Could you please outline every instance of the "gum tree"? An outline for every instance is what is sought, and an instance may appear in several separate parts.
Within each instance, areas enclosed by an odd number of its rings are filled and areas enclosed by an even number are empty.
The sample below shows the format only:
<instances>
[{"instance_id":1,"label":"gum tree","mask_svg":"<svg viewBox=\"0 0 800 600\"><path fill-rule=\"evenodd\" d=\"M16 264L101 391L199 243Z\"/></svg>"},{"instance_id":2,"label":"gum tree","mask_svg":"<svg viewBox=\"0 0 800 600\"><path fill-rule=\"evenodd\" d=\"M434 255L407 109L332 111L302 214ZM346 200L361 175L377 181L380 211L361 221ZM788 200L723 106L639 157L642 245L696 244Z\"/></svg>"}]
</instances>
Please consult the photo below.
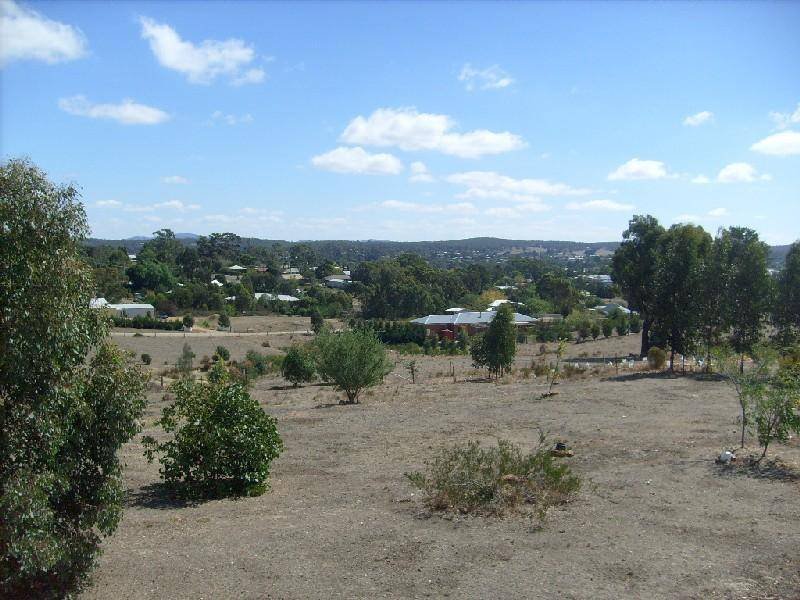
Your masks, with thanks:
<instances>
[{"instance_id":1,"label":"gum tree","mask_svg":"<svg viewBox=\"0 0 800 600\"><path fill-rule=\"evenodd\" d=\"M55 186L40 170L26 160L12 160L0 166L0 597L61 597L73 593L94 564L102 537L113 533L121 516L123 493L117 449L136 434L144 403L145 375L112 346L105 344L107 325L99 311L88 308L94 287L90 269L82 260L81 245L89 231L77 189L71 186Z\"/></svg>"}]
</instances>

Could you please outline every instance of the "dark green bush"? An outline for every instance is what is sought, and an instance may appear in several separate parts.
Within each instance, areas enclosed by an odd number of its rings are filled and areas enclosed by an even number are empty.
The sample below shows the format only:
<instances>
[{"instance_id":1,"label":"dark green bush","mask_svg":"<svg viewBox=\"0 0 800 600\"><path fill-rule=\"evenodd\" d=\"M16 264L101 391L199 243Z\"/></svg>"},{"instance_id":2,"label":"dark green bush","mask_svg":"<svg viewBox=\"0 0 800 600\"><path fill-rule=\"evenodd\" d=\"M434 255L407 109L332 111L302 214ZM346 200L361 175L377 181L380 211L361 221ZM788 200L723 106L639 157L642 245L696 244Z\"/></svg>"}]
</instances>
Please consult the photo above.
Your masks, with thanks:
<instances>
[{"instance_id":1,"label":"dark green bush","mask_svg":"<svg viewBox=\"0 0 800 600\"><path fill-rule=\"evenodd\" d=\"M298 346L293 346L287 351L282 364L281 371L284 378L292 383L296 388L299 383L312 382L316 375L316 368L314 358L312 354L308 349Z\"/></svg>"},{"instance_id":2,"label":"dark green bush","mask_svg":"<svg viewBox=\"0 0 800 600\"><path fill-rule=\"evenodd\" d=\"M665 366L666 362L667 355L665 351L658 347L654 346L649 349L647 356L648 366L652 369L661 369Z\"/></svg>"},{"instance_id":3,"label":"dark green bush","mask_svg":"<svg viewBox=\"0 0 800 600\"><path fill-rule=\"evenodd\" d=\"M360 392L365 388L376 385L382 381L384 376L390 372L392 367L388 360L384 346L369 328L359 328L340 332L324 332L315 339L317 371L323 380L332 382L339 389L345 392L347 400L339 403L357 403Z\"/></svg>"},{"instance_id":4,"label":"dark green bush","mask_svg":"<svg viewBox=\"0 0 800 600\"><path fill-rule=\"evenodd\" d=\"M218 325L221 327L226 328L230 327L230 318L228 314L224 312L219 315L218 321Z\"/></svg>"},{"instance_id":5,"label":"dark green bush","mask_svg":"<svg viewBox=\"0 0 800 600\"><path fill-rule=\"evenodd\" d=\"M542 517L548 507L569 501L580 488L580 480L567 465L560 464L551 455L544 436L540 436L539 446L527 454L510 441L498 440L497 446L486 448L476 441L443 449L432 461L426 463L428 471L424 474L419 472L407 473L406 477L426 494L426 501L433 509L466 513L495 514L513 510L525 505L532 506Z\"/></svg>"},{"instance_id":6,"label":"dark green bush","mask_svg":"<svg viewBox=\"0 0 800 600\"><path fill-rule=\"evenodd\" d=\"M181 321L161 321L148 317L138 316L131 319L120 317L112 317L113 327L141 329L148 329L174 331L178 331L182 329L183 325Z\"/></svg>"},{"instance_id":7,"label":"dark green bush","mask_svg":"<svg viewBox=\"0 0 800 600\"><path fill-rule=\"evenodd\" d=\"M170 388L176 399L163 410L159 425L173 438L161 443L148 436L144 440L146 458L151 461L158 455L163 479L179 493L191 497L217 497L231 495L259 495L267 489L271 463L283 449L282 441L277 431L275 418L267 415L242 384L231 379L222 363L218 362L211 370L208 383L198 382L186 379L180 380Z\"/></svg>"},{"instance_id":8,"label":"dark green bush","mask_svg":"<svg viewBox=\"0 0 800 600\"><path fill-rule=\"evenodd\" d=\"M146 365L150 365L152 361L152 359L150 355L146 353L142 353L141 357L142 363Z\"/></svg>"},{"instance_id":9,"label":"dark green bush","mask_svg":"<svg viewBox=\"0 0 800 600\"><path fill-rule=\"evenodd\" d=\"M220 345L216 347L215 355L224 361L228 361L230 358L230 351L224 346Z\"/></svg>"},{"instance_id":10,"label":"dark green bush","mask_svg":"<svg viewBox=\"0 0 800 600\"><path fill-rule=\"evenodd\" d=\"M183 317L182 322L183 326L188 329L188 328L192 328L194 325L194 319L192 315L191 314L187 314Z\"/></svg>"}]
</instances>

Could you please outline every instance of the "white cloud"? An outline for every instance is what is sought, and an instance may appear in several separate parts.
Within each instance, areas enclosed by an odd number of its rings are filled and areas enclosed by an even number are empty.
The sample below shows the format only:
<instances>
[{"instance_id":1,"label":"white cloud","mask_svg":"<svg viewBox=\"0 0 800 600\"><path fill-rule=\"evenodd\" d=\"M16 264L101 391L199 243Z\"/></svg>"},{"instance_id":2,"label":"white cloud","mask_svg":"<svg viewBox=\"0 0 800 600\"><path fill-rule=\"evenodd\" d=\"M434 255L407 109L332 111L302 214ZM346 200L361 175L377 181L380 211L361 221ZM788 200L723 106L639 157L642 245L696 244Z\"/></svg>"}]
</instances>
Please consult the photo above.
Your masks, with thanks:
<instances>
[{"instance_id":1,"label":"white cloud","mask_svg":"<svg viewBox=\"0 0 800 600\"><path fill-rule=\"evenodd\" d=\"M477 69L472 67L470 63L466 63L462 68L457 80L465 82L465 87L469 92L478 89L485 90L506 88L514 83L514 79L497 65L494 65L484 69Z\"/></svg>"},{"instance_id":2,"label":"white cloud","mask_svg":"<svg viewBox=\"0 0 800 600\"><path fill-rule=\"evenodd\" d=\"M460 203L442 204L425 204L392 200L387 200L379 204L379 207L391 209L400 211L425 214L432 213L447 213L445 212L474 213L477 208L471 203L464 202Z\"/></svg>"},{"instance_id":3,"label":"white cloud","mask_svg":"<svg viewBox=\"0 0 800 600\"><path fill-rule=\"evenodd\" d=\"M11 0L1 0L0 8L0 64L4 64L17 60L39 60L50 64L82 58L86 53L87 41L79 29L63 23L49 19L37 12L19 5Z\"/></svg>"},{"instance_id":4,"label":"white cloud","mask_svg":"<svg viewBox=\"0 0 800 600\"><path fill-rule=\"evenodd\" d=\"M466 191L458 195L459 198L486 198L503 199L526 203L539 204L538 196L544 195L555 196L584 195L592 192L587 189L573 188L565 184L555 183L540 179L515 179L495 172L479 171L473 171L452 174L445 178L448 182L466 187Z\"/></svg>"},{"instance_id":5,"label":"white cloud","mask_svg":"<svg viewBox=\"0 0 800 600\"><path fill-rule=\"evenodd\" d=\"M162 177L162 182L168 184L173 184L184 185L189 183L188 179L182 176L177 175L168 176Z\"/></svg>"},{"instance_id":6,"label":"white cloud","mask_svg":"<svg viewBox=\"0 0 800 600\"><path fill-rule=\"evenodd\" d=\"M713 217L717 217L728 216L728 213L729 214L727 209L723 207L719 207L717 208L711 209L708 213L709 216Z\"/></svg>"},{"instance_id":7,"label":"white cloud","mask_svg":"<svg viewBox=\"0 0 800 600\"><path fill-rule=\"evenodd\" d=\"M320 169L339 173L392 175L399 174L403 169L403 163L393 155L384 153L378 154L370 154L360 147L339 147L326 153L314 157L310 160L314 166Z\"/></svg>"},{"instance_id":8,"label":"white cloud","mask_svg":"<svg viewBox=\"0 0 800 600\"><path fill-rule=\"evenodd\" d=\"M476 130L463 133L450 132L456 125L455 121L447 115L427 113L419 113L415 108L382 108L376 110L368 117L358 116L349 123L341 136L341 140L346 143L385 147L397 147L406 151L431 150L463 158L477 158L485 155L498 154L522 148L527 145L520 136L507 132L494 132L486 130Z\"/></svg>"},{"instance_id":9,"label":"white cloud","mask_svg":"<svg viewBox=\"0 0 800 600\"><path fill-rule=\"evenodd\" d=\"M641 180L660 179L668 176L666 165L662 161L646 160L641 160L637 158L633 158L619 167L607 176L609 180Z\"/></svg>"},{"instance_id":10,"label":"white cloud","mask_svg":"<svg viewBox=\"0 0 800 600\"><path fill-rule=\"evenodd\" d=\"M146 212L152 212L156 210L163 209L175 210L181 212L201 209L201 205L192 203L187 204L179 200L168 200L168 201L146 205L136 205L128 204L123 207L124 212L133 212L137 213Z\"/></svg>"},{"instance_id":11,"label":"white cloud","mask_svg":"<svg viewBox=\"0 0 800 600\"><path fill-rule=\"evenodd\" d=\"M795 155L800 154L800 132L789 130L771 135L753 144L750 149L763 154L779 156Z\"/></svg>"},{"instance_id":12,"label":"white cloud","mask_svg":"<svg viewBox=\"0 0 800 600\"><path fill-rule=\"evenodd\" d=\"M244 124L251 124L254 120L253 116L249 113L242 114L242 115L226 114L218 110L211 114L211 123L220 122L233 126Z\"/></svg>"},{"instance_id":13,"label":"white cloud","mask_svg":"<svg viewBox=\"0 0 800 600\"><path fill-rule=\"evenodd\" d=\"M430 183L435 180L428 170L426 165L422 162L416 161L410 164L411 175L409 181L416 183Z\"/></svg>"},{"instance_id":14,"label":"white cloud","mask_svg":"<svg viewBox=\"0 0 800 600\"><path fill-rule=\"evenodd\" d=\"M691 126L695 127L713 121L714 117L713 113L709 111L702 111L693 115L687 116L683 121L684 126Z\"/></svg>"},{"instance_id":15,"label":"white cloud","mask_svg":"<svg viewBox=\"0 0 800 600\"><path fill-rule=\"evenodd\" d=\"M223 41L205 40L197 44L183 40L175 30L168 25L159 23L147 17L140 17L141 36L148 41L152 52L161 65L186 75L189 82L199 84L210 84L219 76L226 76L233 85L262 82L265 78L264 70L250 66L257 56L252 46L241 40L233 38Z\"/></svg>"},{"instance_id":16,"label":"white cloud","mask_svg":"<svg viewBox=\"0 0 800 600\"><path fill-rule=\"evenodd\" d=\"M120 104L93 104L85 96L77 95L72 97L59 99L58 105L61 109L70 114L97 119L106 119L113 120L126 125L149 125L158 124L168 120L171 116L160 109L137 103L130 99L124 99Z\"/></svg>"},{"instance_id":17,"label":"white cloud","mask_svg":"<svg viewBox=\"0 0 800 600\"><path fill-rule=\"evenodd\" d=\"M706 184L710 183L710 179L706 176L701 174L702 175L698 175L691 180L692 183L699 184Z\"/></svg>"},{"instance_id":18,"label":"white cloud","mask_svg":"<svg viewBox=\"0 0 800 600\"><path fill-rule=\"evenodd\" d=\"M800 103L798 103L797 107L793 113L770 112L769 115L779 129L785 129L795 124L800 123Z\"/></svg>"},{"instance_id":19,"label":"white cloud","mask_svg":"<svg viewBox=\"0 0 800 600\"><path fill-rule=\"evenodd\" d=\"M770 180L772 176L765 174L759 175L757 170L750 164L742 162L729 164L721 169L717 177L717 181L723 183L747 183L754 182L758 180Z\"/></svg>"},{"instance_id":20,"label":"white cloud","mask_svg":"<svg viewBox=\"0 0 800 600\"><path fill-rule=\"evenodd\" d=\"M703 215L691 214L687 213L679 215L673 219L673 223L691 223L698 224L702 222L719 222L720 218L729 216L729 213L727 209L723 207L719 207L710 210Z\"/></svg>"},{"instance_id":21,"label":"white cloud","mask_svg":"<svg viewBox=\"0 0 800 600\"><path fill-rule=\"evenodd\" d=\"M636 207L632 204L622 203L610 200L590 200L592 201L580 202L572 202L567 204L566 207L569 210L591 210L614 211L631 211Z\"/></svg>"},{"instance_id":22,"label":"white cloud","mask_svg":"<svg viewBox=\"0 0 800 600\"><path fill-rule=\"evenodd\" d=\"M95 206L100 207L117 207L122 205L122 202L112 199L108 200L100 200L95 202Z\"/></svg>"}]
</instances>

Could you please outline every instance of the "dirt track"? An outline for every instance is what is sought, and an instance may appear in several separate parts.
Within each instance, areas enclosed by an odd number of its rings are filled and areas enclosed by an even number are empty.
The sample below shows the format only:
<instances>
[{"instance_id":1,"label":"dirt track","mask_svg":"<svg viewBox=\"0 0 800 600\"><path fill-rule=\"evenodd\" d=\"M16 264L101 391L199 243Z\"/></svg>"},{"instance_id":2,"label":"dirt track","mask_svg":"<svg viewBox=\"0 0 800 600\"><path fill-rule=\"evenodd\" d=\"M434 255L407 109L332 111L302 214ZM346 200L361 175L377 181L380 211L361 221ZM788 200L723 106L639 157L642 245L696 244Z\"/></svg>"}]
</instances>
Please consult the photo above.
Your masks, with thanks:
<instances>
[{"instance_id":1,"label":"dirt track","mask_svg":"<svg viewBox=\"0 0 800 600\"><path fill-rule=\"evenodd\" d=\"M402 366L358 406L337 407L338 396L326 386L285 389L281 380L260 380L253 393L276 418L287 449L274 465L271 491L256 499L212 501L189 507L171 502L158 485L158 466L145 463L138 440L123 448L129 499L120 529L108 542L88 598L610 598L798 598L800 586L800 479L787 471L763 478L722 472L711 460L723 447L735 444L737 403L725 383L682 377L629 375L614 379L585 378L561 383L553 400L538 400L545 384L540 380L511 379L507 384L452 382L448 358L419 358L420 384L409 384ZM445 518L427 513L402 473L420 468L436 447L458 441L504 437L529 447L536 439L535 423L573 445L577 455L569 461L586 481L577 501L551 512L541 531L524 519ZM787 446L776 446L773 452L800 469L800 445L796 439ZM154 433L151 425L161 405L160 394L152 392L145 433ZM467 373L468 360L456 359L457 373Z\"/></svg>"}]
</instances>

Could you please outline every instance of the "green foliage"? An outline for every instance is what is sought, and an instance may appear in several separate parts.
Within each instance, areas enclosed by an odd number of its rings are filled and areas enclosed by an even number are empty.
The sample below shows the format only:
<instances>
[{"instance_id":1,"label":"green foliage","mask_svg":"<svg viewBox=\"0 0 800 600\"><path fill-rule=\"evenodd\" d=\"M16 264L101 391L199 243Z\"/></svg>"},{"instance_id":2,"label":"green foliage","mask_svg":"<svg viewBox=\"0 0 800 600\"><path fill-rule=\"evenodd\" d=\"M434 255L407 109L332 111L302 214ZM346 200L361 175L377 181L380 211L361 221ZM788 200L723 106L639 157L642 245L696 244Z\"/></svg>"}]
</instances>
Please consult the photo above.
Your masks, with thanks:
<instances>
[{"instance_id":1,"label":"green foliage","mask_svg":"<svg viewBox=\"0 0 800 600\"><path fill-rule=\"evenodd\" d=\"M759 443L763 449L761 459L766 455L769 446L774 440L785 444L788 440L790 433L800 434L800 367L783 367L765 384L756 386L753 393L752 414L752 419Z\"/></svg>"},{"instance_id":2,"label":"green foliage","mask_svg":"<svg viewBox=\"0 0 800 600\"><path fill-rule=\"evenodd\" d=\"M319 334L325 326L325 321L322 315L318 309L313 309L310 315L310 323L312 331L316 334Z\"/></svg>"},{"instance_id":3,"label":"green foliage","mask_svg":"<svg viewBox=\"0 0 800 600\"><path fill-rule=\"evenodd\" d=\"M652 346L648 351L647 358L648 365L650 369L659 370L664 368L667 356L664 350L656 346Z\"/></svg>"},{"instance_id":4,"label":"green foliage","mask_svg":"<svg viewBox=\"0 0 800 600\"><path fill-rule=\"evenodd\" d=\"M208 383L182 379L170 388L176 399L164 409L158 423L172 438L161 443L150 437L144 439L146 457L152 461L158 454L162 479L181 493L191 497L217 497L231 495L259 495L267 489L271 463L282 452L283 444L277 431L275 419L266 414L241 383L231 380L220 362L210 372Z\"/></svg>"},{"instance_id":5,"label":"green foliage","mask_svg":"<svg viewBox=\"0 0 800 600\"><path fill-rule=\"evenodd\" d=\"M608 338L613 335L614 328L614 324L612 320L606 317L601 323L601 327L604 337Z\"/></svg>"},{"instance_id":6,"label":"green foliage","mask_svg":"<svg viewBox=\"0 0 800 600\"><path fill-rule=\"evenodd\" d=\"M196 356L188 343L184 343L181 355L176 362L176 366L182 377L190 377L193 369L193 360Z\"/></svg>"},{"instance_id":7,"label":"green foliage","mask_svg":"<svg viewBox=\"0 0 800 600\"><path fill-rule=\"evenodd\" d=\"M244 363L242 367L249 381L275 372L280 372L284 358L282 355L268 355L262 354L254 350L249 350L246 354Z\"/></svg>"},{"instance_id":8,"label":"green foliage","mask_svg":"<svg viewBox=\"0 0 800 600\"><path fill-rule=\"evenodd\" d=\"M600 326L597 322L593 322L590 329L590 333L593 340L596 340L599 336L601 332L601 330Z\"/></svg>"},{"instance_id":9,"label":"green foliage","mask_svg":"<svg viewBox=\"0 0 800 600\"><path fill-rule=\"evenodd\" d=\"M486 332L474 340L471 349L473 364L477 367L486 367L493 376L500 377L512 366L516 352L516 329L513 311L509 304L502 304L497 310L496 315L490 323Z\"/></svg>"},{"instance_id":10,"label":"green foliage","mask_svg":"<svg viewBox=\"0 0 800 600\"><path fill-rule=\"evenodd\" d=\"M218 345L215 351L215 355L223 361L226 362L230 359L230 351L224 346Z\"/></svg>"},{"instance_id":11,"label":"green foliage","mask_svg":"<svg viewBox=\"0 0 800 600\"><path fill-rule=\"evenodd\" d=\"M194 319L192 315L191 314L187 314L183 317L182 322L183 326L188 329L193 327L194 325Z\"/></svg>"},{"instance_id":12,"label":"green foliage","mask_svg":"<svg viewBox=\"0 0 800 600\"><path fill-rule=\"evenodd\" d=\"M793 243L786 256L784 266L779 276L777 284L777 291L774 308L775 320L778 330L778 337L785 345L800 338L800 241Z\"/></svg>"},{"instance_id":13,"label":"green foliage","mask_svg":"<svg viewBox=\"0 0 800 600\"><path fill-rule=\"evenodd\" d=\"M307 348L295 345L288 349L284 358L281 369L282 374L284 378L292 383L295 387L300 383L310 382L314 380L316 375L316 367L313 355Z\"/></svg>"},{"instance_id":14,"label":"green foliage","mask_svg":"<svg viewBox=\"0 0 800 600\"><path fill-rule=\"evenodd\" d=\"M225 328L229 328L231 324L229 315L225 312L223 312L219 315L218 320L218 325L221 327Z\"/></svg>"},{"instance_id":15,"label":"green foliage","mask_svg":"<svg viewBox=\"0 0 800 600\"><path fill-rule=\"evenodd\" d=\"M525 453L517 446L509 441L498 440L497 446L485 448L476 441L443 449L427 465L427 473L414 472L405 474L411 483L425 493L427 502L433 509L466 513L491 514L501 514L526 504L534 506L541 518L549 507L567 502L578 492L581 483L579 477L571 472L567 465L560 464L551 455L543 435L538 445L532 453Z\"/></svg>"},{"instance_id":16,"label":"green foliage","mask_svg":"<svg viewBox=\"0 0 800 600\"><path fill-rule=\"evenodd\" d=\"M316 351L317 371L323 380L334 383L336 388L345 392L347 400L339 403L357 403L360 392L364 389L379 384L392 368L383 345L374 333L366 328L358 328L340 332L324 332L316 338L314 343Z\"/></svg>"},{"instance_id":17,"label":"green foliage","mask_svg":"<svg viewBox=\"0 0 800 600\"><path fill-rule=\"evenodd\" d=\"M146 365L150 365L152 361L152 359L150 355L146 353L142 353L141 355L141 359L142 363Z\"/></svg>"},{"instance_id":18,"label":"green foliage","mask_svg":"<svg viewBox=\"0 0 800 600\"><path fill-rule=\"evenodd\" d=\"M642 323L641 318L637 313L631 313L629 317L629 324L630 332L636 334L640 333L642 327Z\"/></svg>"},{"instance_id":19,"label":"green foliage","mask_svg":"<svg viewBox=\"0 0 800 600\"><path fill-rule=\"evenodd\" d=\"M181 321L162 321L144 316L137 316L131 319L120 317L112 317L112 323L114 327L125 328L162 330L173 331L178 331L182 329L183 325Z\"/></svg>"},{"instance_id":20,"label":"green foliage","mask_svg":"<svg viewBox=\"0 0 800 600\"><path fill-rule=\"evenodd\" d=\"M0 166L0 353L0 569L0 598L61 597L72 594L92 567L100 549L100 537L112 534L120 520L124 490L116 451L136 433L144 405L145 374L136 366L129 366L121 352L103 342L107 327L100 312L88 308L94 289L90 268L81 260L81 244L88 232L85 215L74 187L53 185L41 171L25 160L12 160Z\"/></svg>"}]
</instances>

